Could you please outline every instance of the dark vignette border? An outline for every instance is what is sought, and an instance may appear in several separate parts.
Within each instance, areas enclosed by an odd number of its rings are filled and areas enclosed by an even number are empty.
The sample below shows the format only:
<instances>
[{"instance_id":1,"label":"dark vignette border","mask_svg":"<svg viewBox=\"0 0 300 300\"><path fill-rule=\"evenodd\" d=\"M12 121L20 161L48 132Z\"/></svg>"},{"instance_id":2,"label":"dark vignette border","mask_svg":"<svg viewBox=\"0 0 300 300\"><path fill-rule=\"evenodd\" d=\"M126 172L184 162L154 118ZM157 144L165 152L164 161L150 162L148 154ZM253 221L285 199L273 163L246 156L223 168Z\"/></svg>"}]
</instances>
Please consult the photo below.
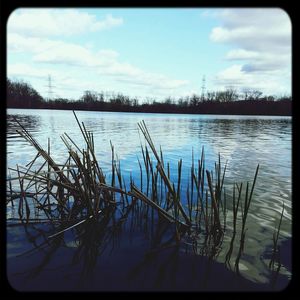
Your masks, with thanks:
<instances>
[{"instance_id":1,"label":"dark vignette border","mask_svg":"<svg viewBox=\"0 0 300 300\"><path fill-rule=\"evenodd\" d=\"M37 296L43 293L20 293L16 291L10 286L6 277L6 206L5 202L6 186L6 143L3 142L6 138L6 78L7 74L6 61L6 25L10 14L16 9L20 7L84 7L93 7L97 8L106 7L141 7L145 8L150 7L154 8L171 7L177 8L184 7L250 7L279 7L286 11L290 17L292 25L292 131L292 201L293 205L292 212L293 217L292 222L293 249L292 250L292 270L293 274L291 282L284 291L275 293L267 293L272 297L282 297L286 293L292 293L296 291L296 286L299 278L297 272L297 267L299 260L297 256L296 243L297 227L299 227L296 214L299 210L295 195L295 188L298 172L300 166L299 157L300 150L299 145L300 136L298 111L297 107L300 100L297 92L295 88L295 81L297 70L296 66L300 67L297 53L300 53L299 49L296 46L297 26L297 10L295 1L279 0L263 0L259 1L255 0L202 0L204 1L188 0L184 1L156 0L131 1L127 0L105 0L99 1L85 0L47 0L42 2L35 0L2 0L0 3L0 14L1 58L0 62L1 70L0 76L1 92L0 108L1 118L1 145L0 149L2 158L0 162L1 171L0 175L1 209L1 226L2 228L0 236L1 250L1 273L0 277L1 281L2 293L30 296L34 294ZM225 294L231 297L241 297L240 292ZM258 292L253 292L250 296L255 296ZM263 296L267 296L265 292Z\"/></svg>"}]
</instances>

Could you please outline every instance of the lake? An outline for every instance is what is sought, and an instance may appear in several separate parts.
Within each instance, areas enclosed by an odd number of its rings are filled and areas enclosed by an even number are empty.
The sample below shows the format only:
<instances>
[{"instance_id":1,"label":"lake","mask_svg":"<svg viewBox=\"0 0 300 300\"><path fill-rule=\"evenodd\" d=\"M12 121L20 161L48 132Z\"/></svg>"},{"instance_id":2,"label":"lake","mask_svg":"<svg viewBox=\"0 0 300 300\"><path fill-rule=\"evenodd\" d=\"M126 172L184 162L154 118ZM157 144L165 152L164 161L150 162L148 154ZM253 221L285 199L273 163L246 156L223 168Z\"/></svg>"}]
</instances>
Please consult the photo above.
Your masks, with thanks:
<instances>
[{"instance_id":1,"label":"lake","mask_svg":"<svg viewBox=\"0 0 300 300\"><path fill-rule=\"evenodd\" d=\"M257 164L261 165L247 222L246 251L241 260L241 271L244 289L268 289L270 274L268 268L273 232L279 221L283 203L284 210L279 240L283 258L278 279L285 283L291 279L291 230L292 216L291 175L292 117L199 115L124 113L77 111L77 116L94 135L96 154L100 165L109 180L111 173L111 142L121 166L125 181L139 176L138 158L142 162L141 146L145 141L136 124L144 119L157 150L162 147L165 162L169 162L171 175L176 173L178 160L182 158L182 191L188 185L192 156L196 162L200 157L203 146L205 151L206 169L212 171L220 153L221 164L227 163L225 185L230 189L234 182L252 182ZM125 284L129 269L136 271L133 266L144 259L142 254L146 247L147 242L142 233L136 232L133 244L128 242L130 234L125 230L114 258L107 252L95 262L96 270L93 279L88 280L88 286L74 286L74 282L82 275L80 264L72 270L71 264L64 266L77 249L75 245L68 248L60 247L46 267L38 272L37 276L25 276L26 270L31 269L36 259L43 259L42 250L29 258L17 255L33 247L26 234L26 230L32 233L47 229L47 225L39 225L36 229L13 226L7 226L8 241L7 248L8 276L12 286L20 290L52 290L51 283L56 282L54 290L74 289L85 290L135 290L142 289L140 275L136 275L139 280L131 278L130 284ZM36 153L32 146L16 133L18 126L13 120L14 116L46 150L49 137L50 138L51 154L55 161L64 164L66 155L66 148L60 137L66 131L79 146L84 145L79 129L72 111L7 109L7 167L15 168L16 165L25 166L35 157ZM214 274L224 274L222 278L227 277L227 271L222 264L229 242L225 239L224 244L215 262L211 276L211 282L206 280L206 287L196 283L195 278L205 277L195 271L193 277L195 282L184 282L181 277L174 274L176 278L165 280L162 274L186 272L189 266L195 265L197 259L199 266L208 263L200 256L194 258L190 256L185 257L182 249L175 254L166 252L155 258L158 270L153 270L153 261L141 265L141 274L150 273L145 278L144 290L155 289L156 285L149 285L156 273L161 290L194 290L235 289L236 283L219 285L213 284ZM13 208L7 207L7 218L15 217ZM95 282L96 276L103 278L102 284ZM122 269L114 280L116 267ZM112 284L108 278L117 283ZM169 258L172 263L166 264ZM171 269L176 265L177 270ZM27 279L24 284L24 275Z\"/></svg>"}]
</instances>

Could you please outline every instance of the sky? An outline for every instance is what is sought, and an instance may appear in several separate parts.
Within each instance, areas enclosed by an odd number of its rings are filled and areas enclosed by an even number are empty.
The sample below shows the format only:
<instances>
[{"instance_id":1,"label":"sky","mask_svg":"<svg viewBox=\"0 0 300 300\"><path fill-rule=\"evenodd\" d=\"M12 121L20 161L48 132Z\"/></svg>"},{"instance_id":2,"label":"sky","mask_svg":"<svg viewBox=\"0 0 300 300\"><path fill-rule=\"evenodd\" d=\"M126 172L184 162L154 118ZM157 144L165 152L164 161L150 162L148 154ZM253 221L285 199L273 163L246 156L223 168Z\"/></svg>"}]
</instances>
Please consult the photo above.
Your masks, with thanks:
<instances>
[{"instance_id":1,"label":"sky","mask_svg":"<svg viewBox=\"0 0 300 300\"><path fill-rule=\"evenodd\" d=\"M108 96L113 92L136 97L142 102L151 99L161 100L167 97L177 98L191 94L235 88L239 94L248 89L258 90L267 95L291 95L291 22L286 12L278 8L231 9L183 8L127 8L119 9L96 8L86 9L80 8L64 9L34 8L21 8L12 12L7 23L7 77L13 80L22 80L30 84L44 97L61 97L75 100L80 98L85 91L105 92Z\"/></svg>"}]
</instances>

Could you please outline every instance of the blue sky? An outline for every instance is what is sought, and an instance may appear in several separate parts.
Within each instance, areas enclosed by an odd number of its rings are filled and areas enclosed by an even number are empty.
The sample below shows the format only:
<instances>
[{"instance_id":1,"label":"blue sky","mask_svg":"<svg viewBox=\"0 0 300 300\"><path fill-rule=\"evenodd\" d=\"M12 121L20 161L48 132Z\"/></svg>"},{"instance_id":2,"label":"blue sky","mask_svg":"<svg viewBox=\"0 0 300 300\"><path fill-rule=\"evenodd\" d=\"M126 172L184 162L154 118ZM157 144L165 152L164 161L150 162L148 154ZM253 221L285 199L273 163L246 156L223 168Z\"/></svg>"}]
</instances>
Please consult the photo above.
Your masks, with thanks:
<instances>
[{"instance_id":1,"label":"blue sky","mask_svg":"<svg viewBox=\"0 0 300 300\"><path fill-rule=\"evenodd\" d=\"M264 94L279 95L291 93L291 25L288 15L280 9L221 9L181 8L133 9L129 8L119 9L42 9L18 9L11 14L7 24L7 76L12 79L21 79L29 83L43 96L48 97L48 75L51 76L53 96L65 97L75 99L80 98L85 90L112 92L120 92L127 95L139 97L141 102L148 98L162 99L169 96L177 98L195 93L201 94L202 79L205 75L206 91L221 90L231 87L242 93L246 89L260 89Z\"/></svg>"}]
</instances>

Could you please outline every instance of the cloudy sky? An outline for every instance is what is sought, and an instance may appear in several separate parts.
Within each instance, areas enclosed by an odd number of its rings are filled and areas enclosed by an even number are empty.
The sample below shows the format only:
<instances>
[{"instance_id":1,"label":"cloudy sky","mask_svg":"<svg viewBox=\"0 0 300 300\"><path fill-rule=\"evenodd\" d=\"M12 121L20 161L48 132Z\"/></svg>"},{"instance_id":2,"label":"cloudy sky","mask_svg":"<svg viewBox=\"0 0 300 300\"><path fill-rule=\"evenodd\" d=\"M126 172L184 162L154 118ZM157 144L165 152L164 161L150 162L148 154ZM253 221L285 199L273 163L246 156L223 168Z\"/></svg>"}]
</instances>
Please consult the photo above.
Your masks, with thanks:
<instances>
[{"instance_id":1,"label":"cloudy sky","mask_svg":"<svg viewBox=\"0 0 300 300\"><path fill-rule=\"evenodd\" d=\"M257 89L268 95L291 94L291 25L288 15L281 9L162 9L98 9L17 9L10 15L7 25L7 76L11 79L21 79L29 83L43 96L48 97L48 77L51 76L52 91L54 96L78 99L85 90L112 92L121 92L126 95L139 97L142 101L148 97L161 99L167 96L179 97L193 93L201 94L202 80L205 75L206 91L221 90L232 87L240 91L244 89Z\"/></svg>"}]
</instances>

